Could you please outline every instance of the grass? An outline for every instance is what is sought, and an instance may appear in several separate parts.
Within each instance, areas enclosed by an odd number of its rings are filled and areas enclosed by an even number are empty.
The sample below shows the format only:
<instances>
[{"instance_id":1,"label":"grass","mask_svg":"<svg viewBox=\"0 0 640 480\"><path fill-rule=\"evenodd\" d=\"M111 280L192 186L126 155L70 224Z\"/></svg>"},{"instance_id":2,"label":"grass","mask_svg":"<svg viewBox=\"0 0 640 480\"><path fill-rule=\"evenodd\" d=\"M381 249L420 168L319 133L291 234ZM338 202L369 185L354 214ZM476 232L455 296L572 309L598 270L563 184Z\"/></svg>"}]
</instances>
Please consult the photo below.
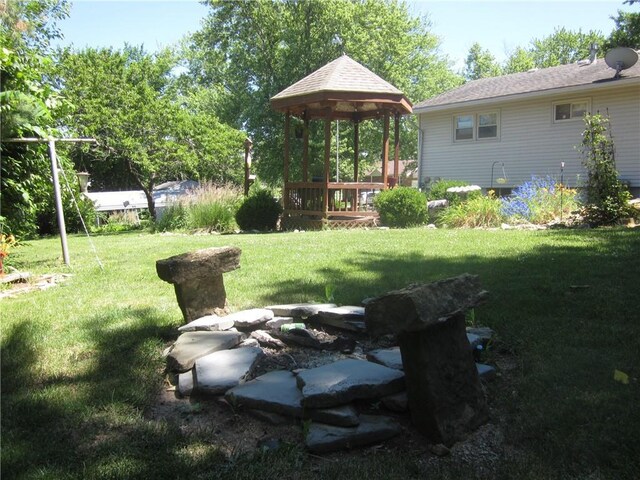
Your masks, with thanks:
<instances>
[{"instance_id":1,"label":"grass","mask_svg":"<svg viewBox=\"0 0 640 480\"><path fill-rule=\"evenodd\" d=\"M10 264L33 273L68 272L74 276L58 287L1 301L2 331L2 478L49 479L106 478L425 478L424 462L419 452L384 452L356 455L341 463L317 461L293 445L271 453L230 457L207 435L184 435L178 423L151 421L144 415L163 383L162 348L173 339L181 317L171 285L160 281L155 272L155 260L198 248L231 245L242 248L241 269L225 274L227 293L233 310L276 303L325 300L325 286L335 285L334 297L338 304L350 304L412 282L425 282L466 272L479 274L484 287L492 293L490 303L475 310L476 322L496 329L501 349L514 355L517 366L509 381L498 379L488 389L494 408L502 414L506 441L519 455L506 456L490 478L636 478L640 467L640 415L638 411L640 364L640 231L618 229L529 232L514 231L405 229L401 230L339 231L222 236L154 235L135 233L102 235L93 239L105 270L99 268L86 238L73 235L69 240L72 268L61 265L59 239L36 240L12 253ZM442 461L429 478L473 478L463 467ZM628 385L613 381L614 369L626 372L632 378Z\"/></svg>"}]
</instances>

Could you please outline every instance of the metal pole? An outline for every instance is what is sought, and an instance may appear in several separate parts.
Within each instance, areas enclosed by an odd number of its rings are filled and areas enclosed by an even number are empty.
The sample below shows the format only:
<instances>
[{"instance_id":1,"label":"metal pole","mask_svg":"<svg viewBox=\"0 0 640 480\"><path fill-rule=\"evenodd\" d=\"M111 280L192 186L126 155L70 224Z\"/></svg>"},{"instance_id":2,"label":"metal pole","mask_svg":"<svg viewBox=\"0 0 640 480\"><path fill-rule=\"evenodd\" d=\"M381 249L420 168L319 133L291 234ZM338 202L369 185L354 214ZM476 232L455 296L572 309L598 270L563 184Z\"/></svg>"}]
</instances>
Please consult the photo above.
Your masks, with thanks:
<instances>
[{"instance_id":1,"label":"metal pole","mask_svg":"<svg viewBox=\"0 0 640 480\"><path fill-rule=\"evenodd\" d=\"M58 225L60 233L63 257L65 265L69 266L70 264L66 232L66 228L62 203L58 173L58 165L55 146L55 139L49 139L48 144L50 156L55 199Z\"/></svg>"},{"instance_id":2,"label":"metal pole","mask_svg":"<svg viewBox=\"0 0 640 480\"><path fill-rule=\"evenodd\" d=\"M17 138L1 139L5 143L48 143L50 157L55 200L58 225L60 232L64 263L69 267L70 263L67 242L65 222L59 183L58 170L58 165L55 147L55 142L58 141L73 143L98 143L94 138L75 138L59 139L51 138L47 139L32 137L30 138Z\"/></svg>"},{"instance_id":3,"label":"metal pole","mask_svg":"<svg viewBox=\"0 0 640 480\"><path fill-rule=\"evenodd\" d=\"M560 202L560 221L562 221L563 213L563 193L564 187L563 174L565 163L566 162L561 162L561 169L560 190L561 197Z\"/></svg>"}]
</instances>

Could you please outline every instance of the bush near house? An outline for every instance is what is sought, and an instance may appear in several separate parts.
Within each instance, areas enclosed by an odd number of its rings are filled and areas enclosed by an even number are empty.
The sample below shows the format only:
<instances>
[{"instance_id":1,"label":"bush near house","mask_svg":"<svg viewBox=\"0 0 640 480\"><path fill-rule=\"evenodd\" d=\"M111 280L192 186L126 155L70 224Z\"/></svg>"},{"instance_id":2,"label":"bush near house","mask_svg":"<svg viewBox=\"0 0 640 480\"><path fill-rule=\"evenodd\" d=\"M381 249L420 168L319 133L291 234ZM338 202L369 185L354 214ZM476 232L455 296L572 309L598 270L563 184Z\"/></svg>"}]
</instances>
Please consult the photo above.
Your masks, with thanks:
<instances>
[{"instance_id":1,"label":"bush near house","mask_svg":"<svg viewBox=\"0 0 640 480\"><path fill-rule=\"evenodd\" d=\"M374 199L374 206L378 212L381 220L384 225L391 227L403 228L420 225L426 223L428 217L428 213L426 203L426 199L423 193L411 187L396 187L396 188L380 192Z\"/></svg>"},{"instance_id":2,"label":"bush near house","mask_svg":"<svg viewBox=\"0 0 640 480\"><path fill-rule=\"evenodd\" d=\"M447 192L447 189L452 187L469 186L468 182L462 180L444 179L436 181L429 185L426 193L427 201L444 199L448 200L450 206L456 205L460 203L465 199L458 194L451 192ZM467 198L480 195L480 191L476 192L472 192L468 194Z\"/></svg>"}]
</instances>

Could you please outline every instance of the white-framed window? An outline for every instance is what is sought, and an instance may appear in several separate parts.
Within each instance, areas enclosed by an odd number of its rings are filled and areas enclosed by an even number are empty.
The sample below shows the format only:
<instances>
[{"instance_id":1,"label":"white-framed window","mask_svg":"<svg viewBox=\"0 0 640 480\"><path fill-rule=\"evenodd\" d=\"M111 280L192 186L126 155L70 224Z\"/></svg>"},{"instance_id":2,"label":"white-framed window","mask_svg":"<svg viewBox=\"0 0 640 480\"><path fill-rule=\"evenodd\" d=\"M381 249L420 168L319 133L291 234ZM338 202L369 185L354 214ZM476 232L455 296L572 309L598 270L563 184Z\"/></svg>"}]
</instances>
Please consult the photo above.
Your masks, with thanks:
<instances>
[{"instance_id":1,"label":"white-framed window","mask_svg":"<svg viewBox=\"0 0 640 480\"><path fill-rule=\"evenodd\" d=\"M454 142L464 142L468 141L497 139L499 136L499 112L485 112L470 114L455 115L453 120L454 128L454 133L453 138Z\"/></svg>"},{"instance_id":2,"label":"white-framed window","mask_svg":"<svg viewBox=\"0 0 640 480\"><path fill-rule=\"evenodd\" d=\"M474 136L474 115L459 115L454 118L455 127L455 131L454 138L456 141L473 140Z\"/></svg>"},{"instance_id":3,"label":"white-framed window","mask_svg":"<svg viewBox=\"0 0 640 480\"><path fill-rule=\"evenodd\" d=\"M560 122L572 120L579 120L583 118L585 114L589 112L590 108L590 101L587 99L581 99L569 101L557 102L553 104L553 116L554 122Z\"/></svg>"}]
</instances>

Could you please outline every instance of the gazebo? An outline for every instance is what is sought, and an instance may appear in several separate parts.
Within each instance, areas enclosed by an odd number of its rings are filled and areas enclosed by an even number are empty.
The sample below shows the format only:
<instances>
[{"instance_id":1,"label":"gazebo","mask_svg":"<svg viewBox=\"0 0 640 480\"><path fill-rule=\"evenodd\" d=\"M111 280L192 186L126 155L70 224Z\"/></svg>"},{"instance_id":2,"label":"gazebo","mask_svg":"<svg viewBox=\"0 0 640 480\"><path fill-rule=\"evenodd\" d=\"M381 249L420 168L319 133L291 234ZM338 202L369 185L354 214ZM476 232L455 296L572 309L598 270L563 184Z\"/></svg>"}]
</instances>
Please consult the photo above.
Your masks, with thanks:
<instances>
[{"instance_id":1,"label":"gazebo","mask_svg":"<svg viewBox=\"0 0 640 480\"><path fill-rule=\"evenodd\" d=\"M346 55L343 55L272 97L271 102L272 108L285 114L284 137L284 226L289 228L297 226L318 227L323 225L348 227L360 224L373 224L378 216L369 202L375 193L394 185L396 180L387 176L390 148L390 118L394 117L394 172L398 171L400 145L399 140L399 116L412 113L412 104L401 91ZM359 122L373 119L383 119L383 138L381 144L381 162L382 182L359 182ZM354 135L353 182L331 182L331 127L334 120L347 120L352 122ZM309 124L315 120L324 120L324 177L309 179ZM302 119L302 178L292 181L290 177L291 147L291 116Z\"/></svg>"}]
</instances>

